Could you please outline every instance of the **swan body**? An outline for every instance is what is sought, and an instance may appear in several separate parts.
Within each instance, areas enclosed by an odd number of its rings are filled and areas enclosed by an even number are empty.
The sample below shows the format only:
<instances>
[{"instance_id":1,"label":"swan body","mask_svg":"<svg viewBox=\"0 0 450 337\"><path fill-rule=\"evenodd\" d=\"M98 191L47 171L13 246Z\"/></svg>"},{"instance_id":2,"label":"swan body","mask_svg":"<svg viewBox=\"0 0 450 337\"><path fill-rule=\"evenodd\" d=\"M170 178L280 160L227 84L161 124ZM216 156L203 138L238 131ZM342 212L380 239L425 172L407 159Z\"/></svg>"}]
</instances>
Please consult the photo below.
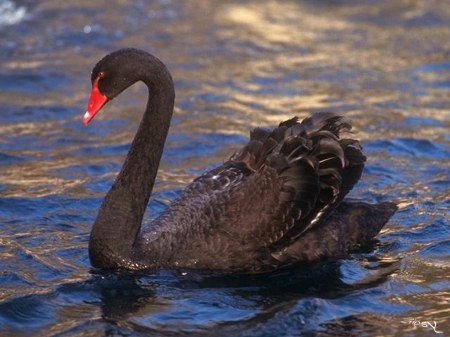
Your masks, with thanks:
<instances>
[{"instance_id":1,"label":"swan body","mask_svg":"<svg viewBox=\"0 0 450 337\"><path fill-rule=\"evenodd\" d=\"M393 203L370 204L343 200L360 178L366 159L357 140L343 137L352 127L331 113L317 113L301 121L295 118L283 122L271 131L258 128L251 131L249 142L218 167L197 177L158 218L142 229L141 224L153 187L173 111L175 95L172 79L164 64L151 54L135 49L122 49L105 56L94 68L92 74L92 93L83 120L86 125L104 105L134 83L142 81L147 85L149 92L146 110L122 168L101 206L90 235L89 254L92 265L101 268L122 268L138 270L166 267L191 268L232 272L255 273L273 270L291 264L315 262L343 257L348 252L371 242L397 209Z\"/></svg>"}]
</instances>

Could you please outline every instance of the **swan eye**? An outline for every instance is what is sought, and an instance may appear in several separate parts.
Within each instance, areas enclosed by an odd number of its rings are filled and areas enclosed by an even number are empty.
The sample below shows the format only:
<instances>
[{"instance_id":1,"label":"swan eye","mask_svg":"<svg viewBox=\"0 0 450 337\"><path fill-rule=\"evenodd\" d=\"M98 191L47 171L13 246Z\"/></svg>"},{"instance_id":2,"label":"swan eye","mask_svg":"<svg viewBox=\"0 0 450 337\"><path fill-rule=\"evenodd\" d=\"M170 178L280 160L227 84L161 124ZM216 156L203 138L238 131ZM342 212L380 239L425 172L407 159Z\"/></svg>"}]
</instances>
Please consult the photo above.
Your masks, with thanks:
<instances>
[{"instance_id":1,"label":"swan eye","mask_svg":"<svg viewBox=\"0 0 450 337\"><path fill-rule=\"evenodd\" d=\"M100 73L99 71L97 78L99 79L104 77L105 75L105 74L102 70Z\"/></svg>"}]
</instances>

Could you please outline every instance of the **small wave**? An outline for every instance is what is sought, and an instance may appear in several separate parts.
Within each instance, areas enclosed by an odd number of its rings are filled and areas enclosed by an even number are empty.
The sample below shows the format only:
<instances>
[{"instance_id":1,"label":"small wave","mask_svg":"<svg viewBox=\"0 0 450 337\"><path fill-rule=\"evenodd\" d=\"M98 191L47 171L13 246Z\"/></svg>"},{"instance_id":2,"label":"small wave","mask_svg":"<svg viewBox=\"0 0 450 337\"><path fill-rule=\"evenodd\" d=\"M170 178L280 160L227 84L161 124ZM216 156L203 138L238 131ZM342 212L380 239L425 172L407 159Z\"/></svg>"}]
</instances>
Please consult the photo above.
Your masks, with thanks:
<instances>
[{"instance_id":1,"label":"small wave","mask_svg":"<svg viewBox=\"0 0 450 337\"><path fill-rule=\"evenodd\" d=\"M16 4L11 1L7 0L3 0L5 1L0 1L0 26L7 25L12 25L17 23L21 21L25 18L26 14L26 8L23 6L17 7Z\"/></svg>"}]
</instances>

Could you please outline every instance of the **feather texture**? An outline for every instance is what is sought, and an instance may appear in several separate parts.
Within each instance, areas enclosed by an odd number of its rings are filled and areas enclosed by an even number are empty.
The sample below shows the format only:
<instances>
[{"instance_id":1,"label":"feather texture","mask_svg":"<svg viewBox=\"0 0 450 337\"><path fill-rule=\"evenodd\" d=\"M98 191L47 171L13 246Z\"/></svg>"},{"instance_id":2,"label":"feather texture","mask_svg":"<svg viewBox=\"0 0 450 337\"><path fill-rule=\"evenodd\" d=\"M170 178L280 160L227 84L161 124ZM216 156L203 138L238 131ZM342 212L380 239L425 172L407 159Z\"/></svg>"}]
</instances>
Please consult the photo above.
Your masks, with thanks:
<instances>
[{"instance_id":1,"label":"feather texture","mask_svg":"<svg viewBox=\"0 0 450 337\"><path fill-rule=\"evenodd\" d=\"M161 61L146 52L134 49L122 49L105 56L94 68L92 74L92 91L84 122L89 123L104 105L136 82L143 81L149 89L147 107L124 164L113 185L105 197L91 231L89 243L89 255L93 266L104 268L148 269L162 267L196 268L228 272L255 273L273 270L291 264L339 258L349 251L370 242L397 209L393 203L371 204L343 201L361 177L366 158L358 141L348 137L351 126L333 113L317 113L300 121L295 117L281 123L272 130L257 128L251 131L249 143L221 165L193 180L168 208L152 222L142 226L145 209L151 195L173 112L175 92L171 75Z\"/></svg>"}]
</instances>

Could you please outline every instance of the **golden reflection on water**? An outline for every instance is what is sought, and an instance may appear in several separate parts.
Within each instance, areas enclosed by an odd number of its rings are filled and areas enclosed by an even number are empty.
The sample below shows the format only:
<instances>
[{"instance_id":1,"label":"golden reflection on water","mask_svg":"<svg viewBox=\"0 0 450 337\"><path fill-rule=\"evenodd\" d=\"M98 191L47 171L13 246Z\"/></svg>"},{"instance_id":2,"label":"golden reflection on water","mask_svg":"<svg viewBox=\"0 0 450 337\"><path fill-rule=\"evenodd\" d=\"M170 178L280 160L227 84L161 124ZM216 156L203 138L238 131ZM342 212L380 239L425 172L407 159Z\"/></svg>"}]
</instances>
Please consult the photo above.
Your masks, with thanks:
<instances>
[{"instance_id":1,"label":"golden reflection on water","mask_svg":"<svg viewBox=\"0 0 450 337\"><path fill-rule=\"evenodd\" d=\"M447 20L450 10L447 1L249 1L245 2L193 1L120 1L78 1L74 11L70 2L39 2L37 9L17 32L23 40L18 39L11 33L4 38L15 45L2 57L0 108L2 147L0 152L6 159L0 170L1 195L15 208L7 211L9 224L0 228L4 266L31 284L14 284L0 293L0 299L48 292L67 282L82 282L90 277L86 249L90 227L100 201L117 174L145 107L146 87L135 85L110 103L87 129L80 124L90 90L90 72L96 61L106 53L121 47L138 47L152 52L166 63L175 80L177 96L174 118L156 187L158 201L164 203L201 171L225 160L244 143L250 129L257 126L270 127L296 115L302 118L315 111L334 111L345 115L354 126L355 135L368 149L368 171L355 190L356 197L398 201L401 208L382 232L382 245L393 245L385 256L376 252L380 264L392 265L401 257L401 266L397 273L384 266L388 280L375 289L385 301L404 305L396 312L387 307L373 314L356 314L365 325L381 329L396 325L401 332L426 333L399 321L405 306L415 306L407 312L419 320L437 320L438 328L450 330L445 318L449 315L448 264L446 256L425 256L424 250L438 241L435 236L419 241L420 230L434 225L447 212L448 158L438 154L448 148L449 112L448 68L450 37ZM78 324L85 304L89 307L90 318L100 318L102 311L81 294L83 304L58 305L58 312L68 324ZM141 315L161 323L152 314L163 310L153 305L143 305ZM21 218L22 204L8 201L28 201L36 210ZM412 148L416 145L403 139L423 140L424 149ZM376 279L380 267L363 274ZM204 151L190 148L204 145L211 146ZM280 317L284 314L278 308L270 308ZM32 227L22 219L31 219ZM56 295L56 301L66 301Z\"/></svg>"},{"instance_id":2,"label":"golden reflection on water","mask_svg":"<svg viewBox=\"0 0 450 337\"><path fill-rule=\"evenodd\" d=\"M172 126L171 131L176 134L183 130L194 133L216 132L247 135L250 128L257 126L269 127L293 116L305 117L312 111L330 110L345 113L354 125L358 137L363 139L394 138L400 133L396 129L380 127L374 129L366 126L400 122L407 116L428 117L444 122L448 121L449 115L445 88L433 87L427 84L446 80L447 76L436 71L415 70L426 62L441 62L446 60L445 45L450 39L450 31L438 30L432 25L405 29L401 26L380 24L376 21L385 9L359 4L348 6L332 5L324 12L322 5L311 5L301 2L268 2L263 6L259 3L248 4L228 3L213 4L205 1L198 8L187 6L187 15L178 17L177 25L168 25L167 30L173 37L185 43L186 53L178 53L161 45L156 52L171 68L174 78L194 85L177 87L177 103L192 101L191 109L176 107L175 115L180 117L178 124ZM56 147L51 150L51 158L43 163L39 161L27 161L5 167L0 182L11 186L6 193L10 195L43 195L62 192L85 184L87 177L63 178L51 173L83 162L101 165L106 158L98 155L86 158L70 155L71 145L66 144L62 154ZM88 130L82 137L95 137L89 145L93 148L108 145L128 145L131 139L145 103L145 92L136 88L108 105L108 109L97 119L127 118L132 124L117 132L112 132L100 140ZM71 94L58 94L56 102L64 106L78 107L82 114L89 89L89 73L99 52L83 55L73 53L67 60L72 63L64 64L63 51L55 53L60 69L77 78L66 90ZM0 126L0 133L15 136L32 135L46 139L62 125L54 121L41 122L29 121ZM231 154L241 143L219 151L217 156L184 161L183 167L175 167L162 163L160 177L164 180L173 179L175 174L181 181L189 180L190 175L182 172L189 165L205 167L227 158L225 150ZM443 140L446 126L434 126L413 130L401 130L402 136ZM419 18L427 12L427 6L416 5L411 7L392 4L391 8L405 18ZM39 69L48 63L40 56L35 59L10 61L4 64L11 69ZM219 41L237 54L215 54L213 48L201 57L186 46L213 45ZM32 104L36 99L31 92L26 95L11 93L9 102ZM125 45L148 45L141 35L124 36ZM199 93L223 94L226 98L219 100L192 99ZM39 105L55 104L55 96L50 92L39 96ZM209 36L199 34L212 25L219 27ZM43 151L31 153L24 150L23 154L29 157L45 155ZM413 45L431 40L427 50ZM78 15L72 18L76 24L84 25ZM406 82L410 88L405 90L397 86ZM123 114L123 108L139 111ZM78 123L78 116L73 116L70 123ZM187 64L197 64L194 68L183 68ZM72 65L77 63L82 71L78 71ZM413 90L422 91L420 95L413 95ZM136 15L136 21L145 24L140 17ZM198 40L199 36L206 40L200 45ZM436 98L443 102L436 106ZM411 78L419 79L413 84Z\"/></svg>"}]
</instances>

